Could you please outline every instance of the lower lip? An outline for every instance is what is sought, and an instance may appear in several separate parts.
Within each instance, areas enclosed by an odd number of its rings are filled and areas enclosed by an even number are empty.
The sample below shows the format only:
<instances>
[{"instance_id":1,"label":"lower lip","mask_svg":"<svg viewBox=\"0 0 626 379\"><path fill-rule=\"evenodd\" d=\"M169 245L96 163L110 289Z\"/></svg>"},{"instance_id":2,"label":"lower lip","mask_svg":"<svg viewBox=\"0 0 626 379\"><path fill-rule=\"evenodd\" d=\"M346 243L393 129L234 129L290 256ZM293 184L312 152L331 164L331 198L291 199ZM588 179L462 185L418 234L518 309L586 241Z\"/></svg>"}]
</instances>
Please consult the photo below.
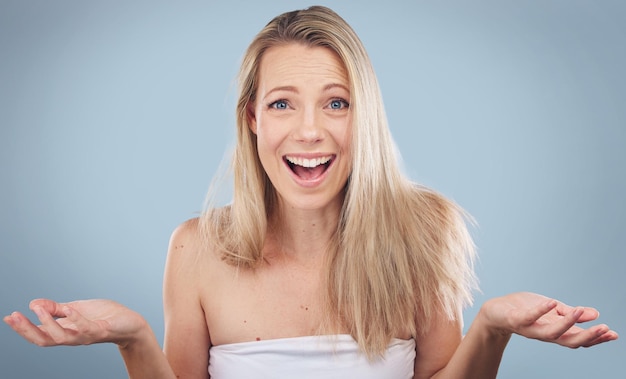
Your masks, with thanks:
<instances>
[{"instance_id":1,"label":"lower lip","mask_svg":"<svg viewBox=\"0 0 626 379\"><path fill-rule=\"evenodd\" d=\"M297 175L291 169L285 161L284 163L289 173L292 178L299 186L307 188L313 188L321 184L324 180L334 164L337 157L335 157L330 164L326 169L321 175L314 179L308 180L303 179Z\"/></svg>"}]
</instances>

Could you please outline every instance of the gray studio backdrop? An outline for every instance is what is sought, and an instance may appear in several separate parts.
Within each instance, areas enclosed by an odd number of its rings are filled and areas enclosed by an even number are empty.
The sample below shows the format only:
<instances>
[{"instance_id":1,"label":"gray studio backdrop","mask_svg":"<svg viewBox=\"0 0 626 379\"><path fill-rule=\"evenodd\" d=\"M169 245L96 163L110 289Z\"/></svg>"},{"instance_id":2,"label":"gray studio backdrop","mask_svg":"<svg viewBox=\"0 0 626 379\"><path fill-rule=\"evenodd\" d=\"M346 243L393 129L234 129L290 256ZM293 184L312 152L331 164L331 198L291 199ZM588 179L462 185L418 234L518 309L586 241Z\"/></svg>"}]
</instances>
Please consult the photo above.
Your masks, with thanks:
<instances>
[{"instance_id":1,"label":"gray studio backdrop","mask_svg":"<svg viewBox=\"0 0 626 379\"><path fill-rule=\"evenodd\" d=\"M63 301L84 298L113 298L143 313L162 342L161 283L168 236L178 223L198 214L211 179L233 141L234 78L242 52L255 33L277 13L310 5L309 1L245 2L231 1L70 1L0 0L0 314L26 310L31 298L48 297ZM626 335L623 231L626 226L626 3L619 1L546 1L443 1L325 2L345 17L362 37L378 72L390 122L407 173L416 180L439 190L464 206L478 221L474 232L481 256L478 267L482 290L465 316L468 325L483 301L508 292L526 290L540 292L575 305L588 304L600 308L601 320ZM42 349L24 342L5 325L0 325L0 378L118 378L126 375L114 345ZM517 337L512 339L502 364L501 378L624 378L626 350L623 340L592 349L570 350Z\"/></svg>"}]
</instances>

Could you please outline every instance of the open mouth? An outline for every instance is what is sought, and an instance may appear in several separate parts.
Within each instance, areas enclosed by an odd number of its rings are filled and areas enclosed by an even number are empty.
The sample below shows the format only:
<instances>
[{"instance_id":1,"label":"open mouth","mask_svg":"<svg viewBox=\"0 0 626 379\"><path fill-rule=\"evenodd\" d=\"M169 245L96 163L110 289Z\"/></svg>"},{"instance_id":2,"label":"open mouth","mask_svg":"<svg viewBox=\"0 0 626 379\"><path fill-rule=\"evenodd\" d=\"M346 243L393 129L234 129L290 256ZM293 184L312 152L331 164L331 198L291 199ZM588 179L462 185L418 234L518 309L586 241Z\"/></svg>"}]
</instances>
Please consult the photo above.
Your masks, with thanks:
<instances>
[{"instance_id":1,"label":"open mouth","mask_svg":"<svg viewBox=\"0 0 626 379\"><path fill-rule=\"evenodd\" d=\"M295 175L304 180L312 180L316 179L325 173L332 163L334 161L335 155L329 155L310 159L299 157L286 156L283 158L285 162Z\"/></svg>"}]
</instances>

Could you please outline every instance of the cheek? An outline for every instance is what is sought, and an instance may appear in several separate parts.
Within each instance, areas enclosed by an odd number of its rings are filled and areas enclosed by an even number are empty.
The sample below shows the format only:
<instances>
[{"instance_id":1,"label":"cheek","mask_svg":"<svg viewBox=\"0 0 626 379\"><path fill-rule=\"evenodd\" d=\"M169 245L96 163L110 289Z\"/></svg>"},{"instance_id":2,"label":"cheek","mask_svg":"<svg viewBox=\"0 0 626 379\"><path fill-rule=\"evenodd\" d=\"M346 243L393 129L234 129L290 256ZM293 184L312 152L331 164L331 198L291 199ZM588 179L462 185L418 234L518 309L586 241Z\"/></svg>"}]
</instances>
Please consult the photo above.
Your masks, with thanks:
<instances>
[{"instance_id":1,"label":"cheek","mask_svg":"<svg viewBox=\"0 0 626 379\"><path fill-rule=\"evenodd\" d=\"M352 141L352 137L351 128L343 124L342 127L337 129L333 136L335 141L339 146L344 154L349 154L351 150Z\"/></svg>"},{"instance_id":2,"label":"cheek","mask_svg":"<svg viewBox=\"0 0 626 379\"><path fill-rule=\"evenodd\" d=\"M259 159L264 169L268 175L272 176L273 173L282 163L280 148L282 140L280 135L271 129L262 124L258 124L256 137L257 139L257 147Z\"/></svg>"},{"instance_id":3,"label":"cheek","mask_svg":"<svg viewBox=\"0 0 626 379\"><path fill-rule=\"evenodd\" d=\"M257 145L259 152L269 153L277 148L279 144L279 139L275 133L271 133L268 129L261 127L257 128Z\"/></svg>"},{"instance_id":4,"label":"cheek","mask_svg":"<svg viewBox=\"0 0 626 379\"><path fill-rule=\"evenodd\" d=\"M348 173L352 171L352 129L349 123L348 125L344 125L344 127L341 133L337 133L336 140L340 148L343 158L342 160Z\"/></svg>"},{"instance_id":5,"label":"cheek","mask_svg":"<svg viewBox=\"0 0 626 379\"><path fill-rule=\"evenodd\" d=\"M256 127L257 143L259 150L262 148L267 151L278 149L287 136L287 132L289 129L289 125L282 120L261 113L257 119Z\"/></svg>"}]
</instances>

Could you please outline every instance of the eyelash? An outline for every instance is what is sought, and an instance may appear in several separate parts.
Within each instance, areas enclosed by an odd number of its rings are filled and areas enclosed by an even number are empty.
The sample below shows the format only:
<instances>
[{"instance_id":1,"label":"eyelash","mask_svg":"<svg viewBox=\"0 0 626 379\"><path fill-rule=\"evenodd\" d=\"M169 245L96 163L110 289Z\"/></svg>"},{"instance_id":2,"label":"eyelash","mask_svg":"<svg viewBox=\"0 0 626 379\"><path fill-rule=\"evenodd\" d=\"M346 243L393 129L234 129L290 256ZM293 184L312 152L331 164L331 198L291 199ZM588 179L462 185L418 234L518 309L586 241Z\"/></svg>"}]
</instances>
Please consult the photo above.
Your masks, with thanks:
<instances>
[{"instance_id":1,"label":"eyelash","mask_svg":"<svg viewBox=\"0 0 626 379\"><path fill-rule=\"evenodd\" d=\"M350 106L349 102L341 98L335 98L331 100L330 101L328 106L330 109L341 110L339 109L349 108ZM268 108L279 110L285 110L288 105L289 107L288 101L284 99L280 99L275 101L268 104ZM331 103L332 104L334 103L337 102L341 103L342 107L343 108L330 108ZM278 108L278 104L284 104L285 108Z\"/></svg>"},{"instance_id":2,"label":"eyelash","mask_svg":"<svg viewBox=\"0 0 626 379\"><path fill-rule=\"evenodd\" d=\"M335 98L330 101L329 105L330 107L330 104L337 102L341 103L342 107L342 108L339 109L349 108L350 106L349 102L341 98ZM334 109L336 108L332 108L330 109ZM339 110L338 108L337 110Z\"/></svg>"},{"instance_id":3,"label":"eyelash","mask_svg":"<svg viewBox=\"0 0 626 379\"><path fill-rule=\"evenodd\" d=\"M268 108L272 109L281 110L286 109L286 107L290 104L288 104L287 100L283 99L278 99L280 100L277 100L268 104ZM285 108L278 108L277 106L280 102L281 103L285 104Z\"/></svg>"}]
</instances>

